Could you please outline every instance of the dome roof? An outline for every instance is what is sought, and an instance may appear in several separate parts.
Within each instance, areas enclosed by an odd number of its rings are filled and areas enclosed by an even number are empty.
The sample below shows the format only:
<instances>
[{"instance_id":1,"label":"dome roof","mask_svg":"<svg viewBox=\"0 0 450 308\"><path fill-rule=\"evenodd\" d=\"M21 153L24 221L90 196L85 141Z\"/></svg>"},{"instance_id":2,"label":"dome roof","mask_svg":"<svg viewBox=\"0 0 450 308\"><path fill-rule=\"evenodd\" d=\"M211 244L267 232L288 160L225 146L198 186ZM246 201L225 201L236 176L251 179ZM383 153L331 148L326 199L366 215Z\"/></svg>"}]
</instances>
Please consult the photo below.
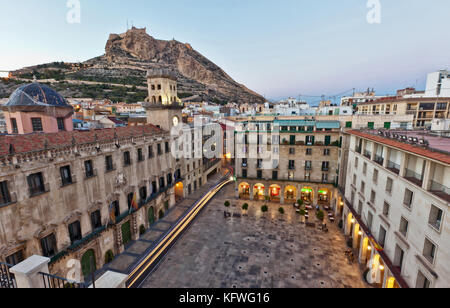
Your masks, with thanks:
<instances>
[{"instance_id":1,"label":"dome roof","mask_svg":"<svg viewBox=\"0 0 450 308\"><path fill-rule=\"evenodd\" d=\"M62 96L54 90L47 86L37 83L32 83L30 84L22 85L12 93L8 101L4 107L34 106L53 107L72 108Z\"/></svg>"}]
</instances>

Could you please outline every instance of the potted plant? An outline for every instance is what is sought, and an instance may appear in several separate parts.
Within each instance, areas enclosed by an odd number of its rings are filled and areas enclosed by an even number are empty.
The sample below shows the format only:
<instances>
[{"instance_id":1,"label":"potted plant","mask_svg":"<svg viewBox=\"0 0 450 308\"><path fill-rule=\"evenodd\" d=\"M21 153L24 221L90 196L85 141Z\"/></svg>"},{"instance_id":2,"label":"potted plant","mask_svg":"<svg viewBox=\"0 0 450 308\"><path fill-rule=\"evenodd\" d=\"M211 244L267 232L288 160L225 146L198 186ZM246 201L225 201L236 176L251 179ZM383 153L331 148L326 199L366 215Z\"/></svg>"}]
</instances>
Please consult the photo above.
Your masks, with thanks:
<instances>
[{"instance_id":1,"label":"potted plant","mask_svg":"<svg viewBox=\"0 0 450 308\"><path fill-rule=\"evenodd\" d=\"M318 220L323 222L325 215L323 211L321 210L319 210L316 214L316 216Z\"/></svg>"},{"instance_id":2,"label":"potted plant","mask_svg":"<svg viewBox=\"0 0 450 308\"><path fill-rule=\"evenodd\" d=\"M267 205L263 205L261 208L262 213L264 213L268 212L268 206Z\"/></svg>"},{"instance_id":3,"label":"potted plant","mask_svg":"<svg viewBox=\"0 0 450 308\"><path fill-rule=\"evenodd\" d=\"M299 199L298 201L297 199L297 203L300 208L303 208L303 204L304 204L303 200Z\"/></svg>"},{"instance_id":4,"label":"potted plant","mask_svg":"<svg viewBox=\"0 0 450 308\"><path fill-rule=\"evenodd\" d=\"M246 203L245 202L242 206L242 208L244 211L248 211L249 205Z\"/></svg>"},{"instance_id":5,"label":"potted plant","mask_svg":"<svg viewBox=\"0 0 450 308\"><path fill-rule=\"evenodd\" d=\"M305 214L306 216L306 211L303 209L301 209L299 213L301 217L301 223L303 223L303 225L306 221Z\"/></svg>"},{"instance_id":6,"label":"potted plant","mask_svg":"<svg viewBox=\"0 0 450 308\"><path fill-rule=\"evenodd\" d=\"M285 212L284 208L280 207L279 209L279 213L283 215L285 214Z\"/></svg>"},{"instance_id":7,"label":"potted plant","mask_svg":"<svg viewBox=\"0 0 450 308\"><path fill-rule=\"evenodd\" d=\"M226 201L224 204L224 206L227 208L231 206L229 205L231 205L229 201Z\"/></svg>"}]
</instances>

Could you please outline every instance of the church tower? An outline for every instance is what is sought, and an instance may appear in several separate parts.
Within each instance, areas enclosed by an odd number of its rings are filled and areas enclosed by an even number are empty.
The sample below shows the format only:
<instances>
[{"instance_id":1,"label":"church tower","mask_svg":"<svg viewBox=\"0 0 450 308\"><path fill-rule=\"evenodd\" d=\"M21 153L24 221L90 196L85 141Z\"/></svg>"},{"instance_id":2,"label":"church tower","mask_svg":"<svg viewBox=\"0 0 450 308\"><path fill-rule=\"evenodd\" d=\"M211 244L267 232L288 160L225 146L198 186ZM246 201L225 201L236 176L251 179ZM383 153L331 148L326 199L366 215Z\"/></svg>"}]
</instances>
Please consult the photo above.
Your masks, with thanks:
<instances>
[{"instance_id":1,"label":"church tower","mask_svg":"<svg viewBox=\"0 0 450 308\"><path fill-rule=\"evenodd\" d=\"M164 130L170 131L172 127L177 126L182 122L182 112L183 106L177 95L177 78L175 73L169 70L163 69L154 69L147 72L148 92L148 97L146 106L147 114L147 122L159 127Z\"/></svg>"}]
</instances>

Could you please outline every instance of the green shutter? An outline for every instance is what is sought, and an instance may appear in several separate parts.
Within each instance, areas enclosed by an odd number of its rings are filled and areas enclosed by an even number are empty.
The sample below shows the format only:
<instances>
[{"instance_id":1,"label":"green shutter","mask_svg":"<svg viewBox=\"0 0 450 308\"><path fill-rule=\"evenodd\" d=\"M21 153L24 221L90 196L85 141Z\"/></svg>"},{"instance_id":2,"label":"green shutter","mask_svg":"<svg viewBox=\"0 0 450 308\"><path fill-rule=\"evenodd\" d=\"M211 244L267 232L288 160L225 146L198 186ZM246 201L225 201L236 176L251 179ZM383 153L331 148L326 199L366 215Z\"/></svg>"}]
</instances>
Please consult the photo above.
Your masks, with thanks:
<instances>
[{"instance_id":1,"label":"green shutter","mask_svg":"<svg viewBox=\"0 0 450 308\"><path fill-rule=\"evenodd\" d=\"M122 234L122 239L123 245L127 245L131 240L131 225L129 220L128 222L124 223L121 228Z\"/></svg>"},{"instance_id":2,"label":"green shutter","mask_svg":"<svg viewBox=\"0 0 450 308\"><path fill-rule=\"evenodd\" d=\"M374 122L368 122L368 128L370 129L374 129L374 125L375 127Z\"/></svg>"},{"instance_id":3,"label":"green shutter","mask_svg":"<svg viewBox=\"0 0 450 308\"><path fill-rule=\"evenodd\" d=\"M391 127L391 122L385 122L384 125L385 130L386 129L390 129Z\"/></svg>"}]
</instances>

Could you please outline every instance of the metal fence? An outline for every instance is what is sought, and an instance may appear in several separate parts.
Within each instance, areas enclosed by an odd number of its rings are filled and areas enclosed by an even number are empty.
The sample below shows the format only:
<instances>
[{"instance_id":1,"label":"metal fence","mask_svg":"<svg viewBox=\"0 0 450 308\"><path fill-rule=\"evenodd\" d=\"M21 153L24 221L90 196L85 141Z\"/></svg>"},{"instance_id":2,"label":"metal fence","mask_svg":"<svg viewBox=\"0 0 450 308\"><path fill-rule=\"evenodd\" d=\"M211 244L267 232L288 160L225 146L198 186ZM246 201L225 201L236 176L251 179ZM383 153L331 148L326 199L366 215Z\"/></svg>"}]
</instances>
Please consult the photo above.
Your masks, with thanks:
<instances>
[{"instance_id":1,"label":"metal fence","mask_svg":"<svg viewBox=\"0 0 450 308\"><path fill-rule=\"evenodd\" d=\"M44 286L44 288L51 289L59 289L57 288L66 289L79 289L88 288L88 287L85 283L77 282L73 281L53 275L47 273L43 273L42 272L38 273L40 274L43 280Z\"/></svg>"},{"instance_id":2,"label":"metal fence","mask_svg":"<svg viewBox=\"0 0 450 308\"><path fill-rule=\"evenodd\" d=\"M6 289L17 288L16 280L15 279L14 274L10 273L10 269L12 265L0 262L0 289Z\"/></svg>"}]
</instances>

